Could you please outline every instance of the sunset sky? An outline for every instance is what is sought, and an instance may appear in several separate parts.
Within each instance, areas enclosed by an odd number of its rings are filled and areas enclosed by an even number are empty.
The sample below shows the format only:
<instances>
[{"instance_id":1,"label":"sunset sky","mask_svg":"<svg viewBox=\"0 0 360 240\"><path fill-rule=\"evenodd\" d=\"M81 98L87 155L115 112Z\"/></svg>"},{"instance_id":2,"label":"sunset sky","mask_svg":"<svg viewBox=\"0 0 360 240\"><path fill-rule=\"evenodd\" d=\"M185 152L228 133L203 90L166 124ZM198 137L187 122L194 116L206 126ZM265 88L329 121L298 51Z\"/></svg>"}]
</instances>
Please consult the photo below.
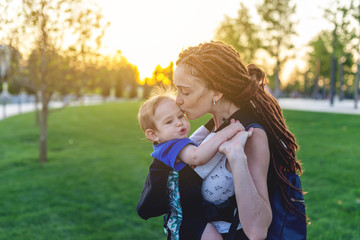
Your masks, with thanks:
<instances>
[{"instance_id":1,"label":"sunset sky","mask_svg":"<svg viewBox=\"0 0 360 240\"><path fill-rule=\"evenodd\" d=\"M175 62L180 51L184 48L212 39L216 29L225 16L235 17L242 1L250 9L253 21L260 24L255 5L263 1L256 0L252 1L230 0L221 1L217 0L135 0L128 1L99 0L99 4L103 9L102 11L104 16L111 24L107 31L104 41L104 46L103 53L112 54L117 50L121 50L123 55L133 64L138 66L140 73L140 78L151 77L153 71L158 63L165 68L171 61ZM295 18L299 21L296 29L299 35L294 38L294 43L299 50L321 30L330 28L331 26L323 17L323 8L330 6L333 0L302 0L297 2L297 13ZM298 54L298 63L302 54Z\"/></svg>"}]
</instances>

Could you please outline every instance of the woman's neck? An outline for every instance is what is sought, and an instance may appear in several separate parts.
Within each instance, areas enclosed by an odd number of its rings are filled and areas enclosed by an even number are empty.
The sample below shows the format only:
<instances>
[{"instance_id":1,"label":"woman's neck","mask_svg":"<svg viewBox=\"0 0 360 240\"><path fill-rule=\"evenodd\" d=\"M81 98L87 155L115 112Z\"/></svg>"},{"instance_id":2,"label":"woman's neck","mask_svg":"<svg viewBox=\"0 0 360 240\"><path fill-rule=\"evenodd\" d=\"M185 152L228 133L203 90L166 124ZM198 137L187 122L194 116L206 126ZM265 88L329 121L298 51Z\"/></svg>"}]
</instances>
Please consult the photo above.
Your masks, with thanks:
<instances>
[{"instance_id":1,"label":"woman's neck","mask_svg":"<svg viewBox=\"0 0 360 240\"><path fill-rule=\"evenodd\" d=\"M215 130L221 126L221 124L240 108L238 107L233 103L229 101L226 101L223 99L214 105L213 106L212 111L210 112L214 120L215 126Z\"/></svg>"}]
</instances>

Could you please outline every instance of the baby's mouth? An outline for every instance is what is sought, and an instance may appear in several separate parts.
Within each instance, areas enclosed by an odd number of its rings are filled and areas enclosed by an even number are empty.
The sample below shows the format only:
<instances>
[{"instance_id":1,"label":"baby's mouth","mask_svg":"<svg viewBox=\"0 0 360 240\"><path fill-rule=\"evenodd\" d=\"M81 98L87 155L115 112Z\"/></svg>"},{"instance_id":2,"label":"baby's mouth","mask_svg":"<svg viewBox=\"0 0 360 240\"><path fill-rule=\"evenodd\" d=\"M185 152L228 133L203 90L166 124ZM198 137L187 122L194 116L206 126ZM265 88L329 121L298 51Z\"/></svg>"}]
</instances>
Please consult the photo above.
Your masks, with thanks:
<instances>
[{"instance_id":1,"label":"baby's mouth","mask_svg":"<svg viewBox=\"0 0 360 240\"><path fill-rule=\"evenodd\" d=\"M182 135L184 135L186 133L186 129L184 128L183 128L178 132Z\"/></svg>"}]
</instances>

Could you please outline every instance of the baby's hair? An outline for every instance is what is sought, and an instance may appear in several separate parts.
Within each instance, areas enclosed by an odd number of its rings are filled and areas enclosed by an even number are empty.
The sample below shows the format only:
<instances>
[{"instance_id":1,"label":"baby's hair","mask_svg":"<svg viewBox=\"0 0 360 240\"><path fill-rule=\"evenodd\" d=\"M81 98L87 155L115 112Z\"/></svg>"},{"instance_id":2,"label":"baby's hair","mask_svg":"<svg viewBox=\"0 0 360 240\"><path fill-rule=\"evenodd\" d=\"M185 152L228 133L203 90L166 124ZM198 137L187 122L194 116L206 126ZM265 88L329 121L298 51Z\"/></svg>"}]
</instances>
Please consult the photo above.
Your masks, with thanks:
<instances>
[{"instance_id":1,"label":"baby's hair","mask_svg":"<svg viewBox=\"0 0 360 240\"><path fill-rule=\"evenodd\" d=\"M165 85L161 84L156 86L152 89L149 99L153 97L160 96L169 96L174 98L175 100L177 91L176 88L175 89L174 85Z\"/></svg>"},{"instance_id":2,"label":"baby's hair","mask_svg":"<svg viewBox=\"0 0 360 240\"><path fill-rule=\"evenodd\" d=\"M176 91L174 87L172 86L156 86L152 91L149 98L143 103L139 110L138 115L138 121L141 129L145 132L146 129L152 129L156 130L156 126L154 120L154 115L157 108L160 103L165 100L170 100L175 101L176 97Z\"/></svg>"}]
</instances>

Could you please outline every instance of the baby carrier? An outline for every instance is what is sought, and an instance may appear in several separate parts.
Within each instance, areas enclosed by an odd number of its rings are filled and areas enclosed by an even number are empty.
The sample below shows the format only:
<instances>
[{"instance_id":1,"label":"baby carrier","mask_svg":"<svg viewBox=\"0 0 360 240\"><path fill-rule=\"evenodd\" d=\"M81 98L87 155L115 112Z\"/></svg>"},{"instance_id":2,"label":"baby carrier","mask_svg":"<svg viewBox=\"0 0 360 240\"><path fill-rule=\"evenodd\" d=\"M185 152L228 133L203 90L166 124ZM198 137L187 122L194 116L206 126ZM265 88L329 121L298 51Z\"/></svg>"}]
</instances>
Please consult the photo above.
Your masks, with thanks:
<instances>
[{"instance_id":1,"label":"baby carrier","mask_svg":"<svg viewBox=\"0 0 360 240\"><path fill-rule=\"evenodd\" d=\"M187 165L179 171L179 188L182 211L182 222L180 227L179 236L179 240L199 240L207 223L220 220L224 221L231 222L231 226L227 235L226 240L230 240L234 239L239 220L237 209L235 195L220 205L217 205L204 201L201 194L202 178L189 166ZM272 210L272 222L268 230L267 240L301 240L306 239L306 229L305 208L303 194L295 189L288 187L288 199L296 209L286 210L282 197L281 192L279 187L275 187L273 191L269 192L269 196ZM169 199L167 189L167 183L169 174L172 169L157 159L154 159L150 167L138 204L137 209L139 216L146 220L146 219L163 215L169 213ZM237 111L228 119L234 119L238 120L247 128L256 122L255 118L248 114ZM299 176L294 173L289 173L287 177L290 183L296 188L301 190L301 184ZM212 118L205 126L210 131L214 125ZM218 131L230 123L226 121L218 130ZM165 217L164 228L167 226ZM168 230L168 240L171 234Z\"/></svg>"}]
</instances>

